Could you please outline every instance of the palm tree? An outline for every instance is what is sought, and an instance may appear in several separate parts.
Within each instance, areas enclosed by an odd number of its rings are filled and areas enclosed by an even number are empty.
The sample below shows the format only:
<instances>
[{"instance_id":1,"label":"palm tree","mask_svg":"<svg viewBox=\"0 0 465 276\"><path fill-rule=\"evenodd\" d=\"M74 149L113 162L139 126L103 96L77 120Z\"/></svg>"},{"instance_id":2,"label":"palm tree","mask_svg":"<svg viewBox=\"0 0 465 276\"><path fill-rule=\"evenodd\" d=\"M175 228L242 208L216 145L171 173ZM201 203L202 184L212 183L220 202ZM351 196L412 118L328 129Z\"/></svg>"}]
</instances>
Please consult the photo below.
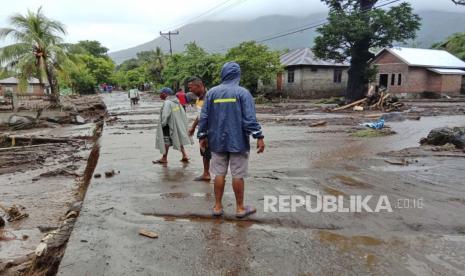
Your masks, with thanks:
<instances>
[{"instance_id":1,"label":"palm tree","mask_svg":"<svg viewBox=\"0 0 465 276\"><path fill-rule=\"evenodd\" d=\"M16 14L10 17L9 22L12 28L0 28L0 39L4 39L9 38L16 43L0 48L0 64L4 65L8 68L15 69L21 82L26 83L28 78L37 75L42 83L49 83L53 101L58 102L58 84L56 76L57 72L61 71L68 65L72 63L68 57L66 50L68 45L63 43L62 35L66 34L64 25L58 21L52 20L46 17L40 8L35 12L28 10L27 15Z\"/></svg>"}]
</instances>

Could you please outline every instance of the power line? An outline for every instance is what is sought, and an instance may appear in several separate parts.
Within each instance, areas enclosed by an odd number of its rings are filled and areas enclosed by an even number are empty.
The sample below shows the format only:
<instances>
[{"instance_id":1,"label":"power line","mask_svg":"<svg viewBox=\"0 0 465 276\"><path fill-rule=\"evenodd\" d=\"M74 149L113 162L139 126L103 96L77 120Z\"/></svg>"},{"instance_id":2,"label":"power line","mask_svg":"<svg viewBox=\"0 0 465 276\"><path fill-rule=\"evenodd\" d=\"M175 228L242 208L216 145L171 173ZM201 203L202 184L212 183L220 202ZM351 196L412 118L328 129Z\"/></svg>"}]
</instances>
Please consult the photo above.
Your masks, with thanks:
<instances>
[{"instance_id":1,"label":"power line","mask_svg":"<svg viewBox=\"0 0 465 276\"><path fill-rule=\"evenodd\" d=\"M319 27L324 25L328 22L325 19L323 22L308 26L302 26L301 28L297 27L299 29L283 33L282 32L272 35L271 36L271 37L259 40L256 40L257 43L261 43L279 38L295 34L301 32ZM394 0L388 1L390 0L384 0L380 2L390 1L389 2L380 4L381 5L374 6L374 8L379 8L398 2L402 0ZM218 51L222 51L230 49L231 48L223 48L218 50ZM369 10L365 11L362 11L361 13L369 11Z\"/></svg>"},{"instance_id":2,"label":"power line","mask_svg":"<svg viewBox=\"0 0 465 276\"><path fill-rule=\"evenodd\" d=\"M203 12L200 14L187 20L183 21L182 22L178 24L168 28L169 29L176 29L187 24L193 23L194 22L198 20L198 19L207 15L213 11L217 9L231 1L233 0L226 0L217 5L216 5L204 12Z\"/></svg>"}]
</instances>

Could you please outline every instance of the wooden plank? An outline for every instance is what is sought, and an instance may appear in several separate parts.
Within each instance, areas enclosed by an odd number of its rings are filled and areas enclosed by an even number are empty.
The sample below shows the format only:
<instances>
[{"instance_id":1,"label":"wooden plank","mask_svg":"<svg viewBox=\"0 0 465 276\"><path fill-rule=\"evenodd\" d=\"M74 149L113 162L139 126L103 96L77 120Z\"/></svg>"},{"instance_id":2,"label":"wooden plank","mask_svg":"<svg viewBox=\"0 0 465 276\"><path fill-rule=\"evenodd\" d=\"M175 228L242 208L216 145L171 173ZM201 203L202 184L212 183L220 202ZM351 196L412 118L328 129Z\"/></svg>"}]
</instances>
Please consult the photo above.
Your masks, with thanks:
<instances>
[{"instance_id":1,"label":"wooden plank","mask_svg":"<svg viewBox=\"0 0 465 276\"><path fill-rule=\"evenodd\" d=\"M158 238L158 234L152 231L144 229L140 229L139 231L139 235L140 235L154 239L154 238Z\"/></svg>"},{"instance_id":2,"label":"wooden plank","mask_svg":"<svg viewBox=\"0 0 465 276\"><path fill-rule=\"evenodd\" d=\"M337 111L342 110L358 105L367 101L367 98L366 98L359 100L343 106L341 107L336 108L331 111Z\"/></svg>"}]
</instances>

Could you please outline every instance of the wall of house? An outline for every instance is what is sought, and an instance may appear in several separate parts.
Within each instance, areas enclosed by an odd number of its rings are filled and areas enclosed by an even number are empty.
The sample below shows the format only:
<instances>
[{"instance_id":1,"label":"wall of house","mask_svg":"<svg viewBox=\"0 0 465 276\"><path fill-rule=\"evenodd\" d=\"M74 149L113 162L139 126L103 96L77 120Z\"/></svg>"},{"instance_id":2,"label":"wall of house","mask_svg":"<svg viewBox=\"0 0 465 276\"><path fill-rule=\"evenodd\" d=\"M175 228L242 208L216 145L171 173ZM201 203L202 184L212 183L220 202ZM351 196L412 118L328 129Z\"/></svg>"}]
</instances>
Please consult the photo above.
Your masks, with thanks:
<instances>
[{"instance_id":1,"label":"wall of house","mask_svg":"<svg viewBox=\"0 0 465 276\"><path fill-rule=\"evenodd\" d=\"M460 75L442 75L442 78L441 93L452 94L459 94L461 90L462 82L462 76Z\"/></svg>"},{"instance_id":2,"label":"wall of house","mask_svg":"<svg viewBox=\"0 0 465 276\"><path fill-rule=\"evenodd\" d=\"M288 96L292 98L321 98L335 96L343 96L347 83L348 78L347 69L343 68L321 67L315 67L313 72L311 67L300 67L294 69L294 83L288 83L288 69L283 74L283 87L282 92L283 96ZM340 83L334 83L334 69L342 70L342 77Z\"/></svg>"},{"instance_id":3,"label":"wall of house","mask_svg":"<svg viewBox=\"0 0 465 276\"><path fill-rule=\"evenodd\" d=\"M43 87L39 84L32 84L34 85L30 85L25 89L27 90L21 94L30 95L34 95L39 96L44 95L44 91ZM18 85L14 84L4 84L0 85L0 95L2 96L4 95L6 91L12 91L16 93L20 94L18 87Z\"/></svg>"},{"instance_id":4,"label":"wall of house","mask_svg":"<svg viewBox=\"0 0 465 276\"><path fill-rule=\"evenodd\" d=\"M386 51L371 63L372 66L376 65L378 72L375 83L376 85L380 84L380 78L381 74L388 74L387 91L390 93L403 93L409 90L409 69L408 65L390 53ZM391 78L394 73L394 85L391 84ZM401 84L398 83L399 77L399 73L401 76Z\"/></svg>"}]
</instances>

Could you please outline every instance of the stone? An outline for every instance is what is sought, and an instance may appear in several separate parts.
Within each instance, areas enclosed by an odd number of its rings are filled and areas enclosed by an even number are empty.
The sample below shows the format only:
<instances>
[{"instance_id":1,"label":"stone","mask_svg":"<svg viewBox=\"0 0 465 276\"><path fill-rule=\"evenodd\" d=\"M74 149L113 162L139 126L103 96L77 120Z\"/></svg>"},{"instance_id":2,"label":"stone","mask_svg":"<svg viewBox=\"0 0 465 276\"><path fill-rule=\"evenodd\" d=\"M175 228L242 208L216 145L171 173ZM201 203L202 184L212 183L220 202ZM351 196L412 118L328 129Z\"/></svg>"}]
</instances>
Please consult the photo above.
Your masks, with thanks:
<instances>
[{"instance_id":1,"label":"stone","mask_svg":"<svg viewBox=\"0 0 465 276\"><path fill-rule=\"evenodd\" d=\"M441 146L449 143L455 145L455 147L461 149L465 148L465 127L456 127L454 128L444 127L442 128L438 128L431 130L427 137L420 140L420 143L423 145L427 144L428 145L432 145Z\"/></svg>"}]
</instances>

